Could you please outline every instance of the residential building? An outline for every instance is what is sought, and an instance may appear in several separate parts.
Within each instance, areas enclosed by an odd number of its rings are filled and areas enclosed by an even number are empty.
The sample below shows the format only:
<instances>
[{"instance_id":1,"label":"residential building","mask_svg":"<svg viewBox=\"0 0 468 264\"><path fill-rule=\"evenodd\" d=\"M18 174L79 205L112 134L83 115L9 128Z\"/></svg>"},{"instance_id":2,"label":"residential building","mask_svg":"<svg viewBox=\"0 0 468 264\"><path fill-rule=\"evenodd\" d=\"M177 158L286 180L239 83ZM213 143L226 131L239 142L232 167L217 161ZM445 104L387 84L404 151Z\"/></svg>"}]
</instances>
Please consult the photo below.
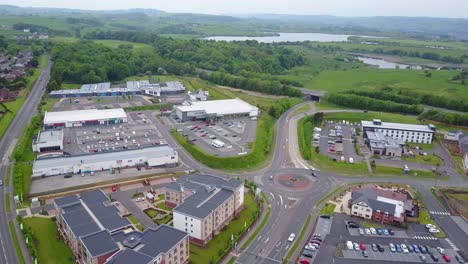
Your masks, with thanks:
<instances>
[{"instance_id":1,"label":"residential building","mask_svg":"<svg viewBox=\"0 0 468 264\"><path fill-rule=\"evenodd\" d=\"M372 153L378 155L383 155L395 157L401 157L403 152L403 147L406 143L401 139L397 139L387 136L385 136L382 132L378 132L366 131L364 135L365 135L365 141L369 147Z\"/></svg>"},{"instance_id":2,"label":"residential building","mask_svg":"<svg viewBox=\"0 0 468 264\"><path fill-rule=\"evenodd\" d=\"M468 152L466 152L463 157L463 168L465 173L468 174Z\"/></svg>"},{"instance_id":3,"label":"residential building","mask_svg":"<svg viewBox=\"0 0 468 264\"><path fill-rule=\"evenodd\" d=\"M6 88L2 88L1 90L0 88L0 102L7 101L11 99L15 99L16 97L16 93L11 91L10 90Z\"/></svg>"},{"instance_id":4,"label":"residential building","mask_svg":"<svg viewBox=\"0 0 468 264\"><path fill-rule=\"evenodd\" d=\"M123 217L117 208L101 189L55 199L54 203L57 215L57 221L59 232L73 252L78 264L101 264L105 263L114 264L183 264L188 263L189 253L189 237L187 233L165 225L160 226L155 229L147 229L142 232L138 231L127 218Z\"/></svg>"},{"instance_id":5,"label":"residential building","mask_svg":"<svg viewBox=\"0 0 468 264\"><path fill-rule=\"evenodd\" d=\"M467 153L468 151L468 135L463 135L459 138L458 143L459 152L462 154Z\"/></svg>"},{"instance_id":6,"label":"residential building","mask_svg":"<svg viewBox=\"0 0 468 264\"><path fill-rule=\"evenodd\" d=\"M63 139L64 135L63 133L63 129L54 129L52 130L40 131L36 139L33 140L32 147L33 151L40 153L44 152L57 151L62 151L63 149Z\"/></svg>"},{"instance_id":7,"label":"residential building","mask_svg":"<svg viewBox=\"0 0 468 264\"><path fill-rule=\"evenodd\" d=\"M234 99L221 100L201 101L196 101L190 102L186 104L178 106L174 106L174 114L182 121L198 120L207 119L216 119L232 117L242 117L240 116L257 117L259 114L259 109L238 98Z\"/></svg>"},{"instance_id":8,"label":"residential building","mask_svg":"<svg viewBox=\"0 0 468 264\"><path fill-rule=\"evenodd\" d=\"M242 210L244 201L244 183L240 180L234 179L226 180L220 177L198 174L185 176L170 184L165 187L166 199L166 205L173 207L173 224L175 228L189 233L191 241L200 245L205 245Z\"/></svg>"},{"instance_id":9,"label":"residential building","mask_svg":"<svg viewBox=\"0 0 468 264\"><path fill-rule=\"evenodd\" d=\"M167 145L154 146L136 149L88 154L69 156L63 156L38 159L34 160L32 179L60 175L65 175L91 173L97 171L109 170L132 167L160 167L158 166L173 167L178 165L178 153L173 149Z\"/></svg>"},{"instance_id":10,"label":"residential building","mask_svg":"<svg viewBox=\"0 0 468 264\"><path fill-rule=\"evenodd\" d=\"M406 221L406 215L412 213L413 209L413 203L407 192L399 192L383 189L375 185L366 185L364 186L357 186L352 188L352 196L348 203L348 205L351 210L351 215L373 220L379 222L390 224L400 225Z\"/></svg>"},{"instance_id":11,"label":"residential building","mask_svg":"<svg viewBox=\"0 0 468 264\"><path fill-rule=\"evenodd\" d=\"M400 139L405 142L420 143L427 144L431 144L434 138L435 133L436 129L433 125L421 125L407 124L395 123L383 122L377 118L372 121L361 121L362 130L364 134L368 131L375 132L379 132L386 136L396 139Z\"/></svg>"},{"instance_id":12,"label":"residential building","mask_svg":"<svg viewBox=\"0 0 468 264\"><path fill-rule=\"evenodd\" d=\"M117 108L115 109L105 109L101 110L95 109L82 110L49 112L45 112L43 123L45 129L64 127L74 127L90 125L106 124L110 124L127 123L127 115L125 111L121 108Z\"/></svg>"}]
</instances>

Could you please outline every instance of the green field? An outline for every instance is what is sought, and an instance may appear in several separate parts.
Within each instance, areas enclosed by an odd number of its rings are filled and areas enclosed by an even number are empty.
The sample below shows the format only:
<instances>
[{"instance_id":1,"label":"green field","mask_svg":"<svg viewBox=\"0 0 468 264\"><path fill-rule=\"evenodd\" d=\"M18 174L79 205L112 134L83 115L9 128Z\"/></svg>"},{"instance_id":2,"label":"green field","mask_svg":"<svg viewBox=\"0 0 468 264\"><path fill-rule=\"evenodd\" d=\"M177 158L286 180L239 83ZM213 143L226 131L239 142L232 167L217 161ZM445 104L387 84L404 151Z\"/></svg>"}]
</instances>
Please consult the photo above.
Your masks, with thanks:
<instances>
[{"instance_id":1,"label":"green field","mask_svg":"<svg viewBox=\"0 0 468 264\"><path fill-rule=\"evenodd\" d=\"M52 218L30 217L32 218L24 218L24 224L27 229L29 229L34 239L33 239L36 246L38 257L38 263L57 264L61 264L74 263L74 256L67 244L65 244L63 240L59 239L59 235L56 224Z\"/></svg>"},{"instance_id":2,"label":"green field","mask_svg":"<svg viewBox=\"0 0 468 264\"><path fill-rule=\"evenodd\" d=\"M233 244L231 241L232 235L234 235L234 243L248 229L253 222L257 213L259 212L260 206L255 202L253 194L250 193L245 196L244 204L246 208L240 213L238 217L233 220L217 235L211 240L209 242L206 247L201 247L192 243L190 246L190 262L194 264L199 264L216 263L226 254Z\"/></svg>"}]
</instances>

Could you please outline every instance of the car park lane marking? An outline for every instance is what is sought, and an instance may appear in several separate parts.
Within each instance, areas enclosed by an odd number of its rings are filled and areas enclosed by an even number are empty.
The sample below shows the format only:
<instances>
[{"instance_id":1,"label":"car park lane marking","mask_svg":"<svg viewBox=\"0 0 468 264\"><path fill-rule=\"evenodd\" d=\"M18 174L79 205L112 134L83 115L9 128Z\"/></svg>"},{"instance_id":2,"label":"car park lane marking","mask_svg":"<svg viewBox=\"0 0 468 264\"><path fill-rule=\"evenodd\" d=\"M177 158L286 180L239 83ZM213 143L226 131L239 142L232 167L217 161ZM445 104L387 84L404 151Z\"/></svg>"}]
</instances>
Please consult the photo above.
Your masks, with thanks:
<instances>
[{"instance_id":1,"label":"car park lane marking","mask_svg":"<svg viewBox=\"0 0 468 264\"><path fill-rule=\"evenodd\" d=\"M429 211L430 214L441 215L451 215L451 214L447 212L435 211Z\"/></svg>"},{"instance_id":2,"label":"car park lane marking","mask_svg":"<svg viewBox=\"0 0 468 264\"><path fill-rule=\"evenodd\" d=\"M455 251L459 251L459 250L452 241L448 238L445 239L447 242Z\"/></svg>"}]
</instances>

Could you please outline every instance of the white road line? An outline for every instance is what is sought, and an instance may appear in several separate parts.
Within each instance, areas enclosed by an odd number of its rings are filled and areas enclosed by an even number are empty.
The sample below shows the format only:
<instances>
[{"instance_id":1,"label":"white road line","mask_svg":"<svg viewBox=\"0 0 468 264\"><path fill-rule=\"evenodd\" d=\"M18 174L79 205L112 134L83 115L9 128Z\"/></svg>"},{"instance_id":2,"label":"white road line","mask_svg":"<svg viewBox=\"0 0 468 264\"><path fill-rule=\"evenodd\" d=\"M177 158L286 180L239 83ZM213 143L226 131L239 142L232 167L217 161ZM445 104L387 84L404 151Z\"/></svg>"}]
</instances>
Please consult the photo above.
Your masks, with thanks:
<instances>
[{"instance_id":1,"label":"white road line","mask_svg":"<svg viewBox=\"0 0 468 264\"><path fill-rule=\"evenodd\" d=\"M269 240L269 236L265 241L264 243L267 243Z\"/></svg>"},{"instance_id":2,"label":"white road line","mask_svg":"<svg viewBox=\"0 0 468 264\"><path fill-rule=\"evenodd\" d=\"M283 204L283 199L281 195L279 195L280 199L281 207Z\"/></svg>"}]
</instances>

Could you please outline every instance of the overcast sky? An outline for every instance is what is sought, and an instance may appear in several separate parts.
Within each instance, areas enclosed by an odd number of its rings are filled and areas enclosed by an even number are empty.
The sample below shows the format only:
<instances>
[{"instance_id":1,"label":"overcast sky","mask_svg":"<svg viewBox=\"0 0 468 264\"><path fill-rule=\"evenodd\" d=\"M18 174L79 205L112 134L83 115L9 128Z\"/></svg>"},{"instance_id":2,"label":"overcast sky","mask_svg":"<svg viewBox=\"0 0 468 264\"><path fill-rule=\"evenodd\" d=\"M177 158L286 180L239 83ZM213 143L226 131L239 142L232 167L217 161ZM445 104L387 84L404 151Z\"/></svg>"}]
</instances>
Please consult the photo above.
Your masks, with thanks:
<instances>
[{"instance_id":1,"label":"overcast sky","mask_svg":"<svg viewBox=\"0 0 468 264\"><path fill-rule=\"evenodd\" d=\"M198 13L215 14L242 14L265 13L294 14L330 15L343 16L421 16L444 17L459 17L468 18L468 0L353 0L18 0L10 1L0 0L0 4L9 4L22 6L45 7L77 8L82 9L105 10L135 8L152 8L172 12Z\"/></svg>"}]
</instances>

